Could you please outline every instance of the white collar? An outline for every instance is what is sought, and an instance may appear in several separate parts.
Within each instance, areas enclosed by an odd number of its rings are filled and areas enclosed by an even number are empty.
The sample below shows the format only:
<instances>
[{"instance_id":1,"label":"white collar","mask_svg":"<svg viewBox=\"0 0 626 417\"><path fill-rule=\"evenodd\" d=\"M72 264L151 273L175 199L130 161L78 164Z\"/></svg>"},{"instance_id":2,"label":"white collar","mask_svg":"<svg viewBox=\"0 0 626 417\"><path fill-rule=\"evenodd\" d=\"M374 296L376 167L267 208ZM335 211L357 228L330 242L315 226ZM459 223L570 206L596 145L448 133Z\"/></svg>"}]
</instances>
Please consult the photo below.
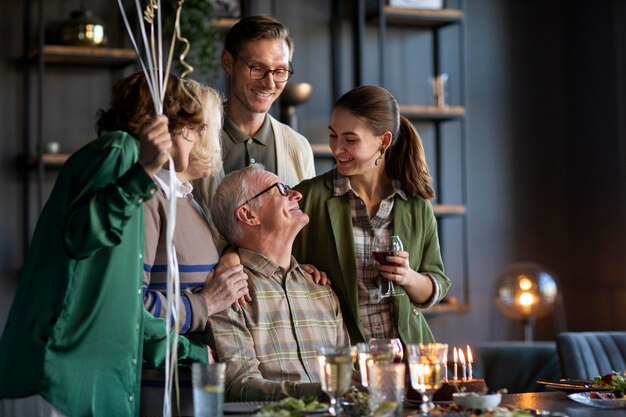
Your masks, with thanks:
<instances>
[{"instance_id":1,"label":"white collar","mask_svg":"<svg viewBox=\"0 0 626 417\"><path fill-rule=\"evenodd\" d=\"M188 198L192 198L192 194L193 187L190 182L182 183L175 174L174 177L174 182L176 190L176 197L179 198L187 197ZM167 199L169 199L170 193L169 180L170 182L170 171L166 169L161 169L154 177L159 186L164 190Z\"/></svg>"}]
</instances>

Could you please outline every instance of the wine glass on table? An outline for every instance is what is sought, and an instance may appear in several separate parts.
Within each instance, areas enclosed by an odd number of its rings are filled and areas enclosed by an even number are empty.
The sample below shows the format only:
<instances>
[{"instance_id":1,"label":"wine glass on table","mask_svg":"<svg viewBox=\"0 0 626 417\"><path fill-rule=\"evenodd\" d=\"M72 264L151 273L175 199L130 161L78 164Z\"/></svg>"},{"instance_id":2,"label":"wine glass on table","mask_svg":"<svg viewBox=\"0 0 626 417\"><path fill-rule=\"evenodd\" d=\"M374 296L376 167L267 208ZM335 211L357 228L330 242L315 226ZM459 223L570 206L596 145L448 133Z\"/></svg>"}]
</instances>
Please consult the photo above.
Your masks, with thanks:
<instances>
[{"instance_id":1,"label":"wine glass on table","mask_svg":"<svg viewBox=\"0 0 626 417\"><path fill-rule=\"evenodd\" d=\"M435 391L440 388L444 376L447 351L448 345L440 343L430 343L426 344L411 344L407 345L411 386L422 395L421 415L430 415L434 407L432 400L432 396Z\"/></svg>"},{"instance_id":2,"label":"wine glass on table","mask_svg":"<svg viewBox=\"0 0 626 417\"><path fill-rule=\"evenodd\" d=\"M390 364L394 362L394 351L389 339L377 339L373 338L368 342L358 343L356 344L358 353L358 362L361 379L361 385L364 387L368 387L369 383L369 379L368 375L370 366L374 364Z\"/></svg>"},{"instance_id":3,"label":"wine glass on table","mask_svg":"<svg viewBox=\"0 0 626 417\"><path fill-rule=\"evenodd\" d=\"M402 343L399 338L386 339L382 338L371 338L369 342L370 347L377 350L390 350L392 355L391 359L393 363L401 363L404 357L404 351Z\"/></svg>"},{"instance_id":4,"label":"wine glass on table","mask_svg":"<svg viewBox=\"0 0 626 417\"><path fill-rule=\"evenodd\" d=\"M329 413L334 416L341 415L341 405L340 399L350 388L352 383L353 359L356 354L356 348L350 347L323 347L318 349L317 356L322 391L326 393L330 400Z\"/></svg>"},{"instance_id":5,"label":"wine glass on table","mask_svg":"<svg viewBox=\"0 0 626 417\"><path fill-rule=\"evenodd\" d=\"M391 266L396 264L387 260L387 256L394 256L394 252L403 251L403 245L400 236L380 236L376 237L373 243L372 256L376 262L382 265ZM386 297L402 295L404 294L396 293L393 281L387 279L387 291L383 294L381 288L381 297Z\"/></svg>"}]
</instances>

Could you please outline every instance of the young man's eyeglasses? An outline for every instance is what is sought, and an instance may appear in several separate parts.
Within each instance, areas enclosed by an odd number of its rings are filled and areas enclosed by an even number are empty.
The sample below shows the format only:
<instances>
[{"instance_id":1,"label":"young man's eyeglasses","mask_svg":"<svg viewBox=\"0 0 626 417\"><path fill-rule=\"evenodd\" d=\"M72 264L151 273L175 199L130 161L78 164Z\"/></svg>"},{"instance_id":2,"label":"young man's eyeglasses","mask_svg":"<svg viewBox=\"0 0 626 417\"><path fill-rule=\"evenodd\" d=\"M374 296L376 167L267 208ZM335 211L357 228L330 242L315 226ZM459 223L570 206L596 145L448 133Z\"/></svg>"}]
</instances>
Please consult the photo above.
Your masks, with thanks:
<instances>
[{"instance_id":1,"label":"young man's eyeglasses","mask_svg":"<svg viewBox=\"0 0 626 417\"><path fill-rule=\"evenodd\" d=\"M248 66L250 73L250 78L254 80L260 80L264 79L271 73L273 77L273 81L276 83L282 83L287 81L294 72L290 62L289 64L290 68L288 69L285 68L269 69L263 66L257 65L251 65L236 52L231 50L231 52L234 56L238 58Z\"/></svg>"},{"instance_id":2,"label":"young man's eyeglasses","mask_svg":"<svg viewBox=\"0 0 626 417\"><path fill-rule=\"evenodd\" d=\"M257 194L251 198L242 203L240 206L242 206L252 201L260 196L265 193L271 190L275 187L278 189L279 193L283 196L288 196L288 192L291 188L285 184L280 182L276 182L267 188Z\"/></svg>"}]
</instances>

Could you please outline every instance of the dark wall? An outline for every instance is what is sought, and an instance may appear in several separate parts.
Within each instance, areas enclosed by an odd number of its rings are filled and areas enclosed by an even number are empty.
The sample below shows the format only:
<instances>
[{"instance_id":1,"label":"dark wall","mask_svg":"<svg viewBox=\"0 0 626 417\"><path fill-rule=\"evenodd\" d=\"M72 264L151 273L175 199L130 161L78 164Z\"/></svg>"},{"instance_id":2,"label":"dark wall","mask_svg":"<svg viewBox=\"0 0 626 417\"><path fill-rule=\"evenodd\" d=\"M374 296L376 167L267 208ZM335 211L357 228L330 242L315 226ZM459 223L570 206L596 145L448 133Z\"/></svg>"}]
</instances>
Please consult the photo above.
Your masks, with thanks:
<instances>
[{"instance_id":1,"label":"dark wall","mask_svg":"<svg viewBox=\"0 0 626 417\"><path fill-rule=\"evenodd\" d=\"M569 315L576 318L570 321L573 329L626 329L626 317L621 310L626 301L626 75L626 33L623 22L626 17L626 5L621 1L586 2L576 1L563 6L565 18L564 32L568 41L565 45L567 93L566 97L567 173L568 177L569 229L568 251L570 256L571 273L566 292Z\"/></svg>"},{"instance_id":2,"label":"dark wall","mask_svg":"<svg viewBox=\"0 0 626 417\"><path fill-rule=\"evenodd\" d=\"M454 344L473 343L497 337L522 338L521 328L499 316L493 309L492 286L500 271L513 262L530 260L542 263L556 272L561 279L570 330L626 329L625 316L617 311L626 301L625 279L626 225L626 153L625 126L626 80L624 74L626 5L619 0L583 1L537 0L466 0L466 77L467 107L470 312L428 318L438 339ZM15 161L22 149L24 67L14 61L23 51L23 0L0 3L0 39L7 40L0 43L0 122L6 139L0 142L0 194L5 197L0 207L0 305L0 327L4 322L22 262L22 175ZM256 13L272 13L289 26L296 41L294 82L310 82L314 87L312 98L298 109L300 129L313 143L325 143L333 96L330 30L332 0L310 1L277 0L252 2ZM48 79L61 101L48 102L48 138L77 135L89 139L96 109L106 104L108 79L80 70L69 80L63 71L53 71ZM426 83L412 79L404 68L416 67L422 79L425 57L406 52L425 43L421 37L403 33L392 35L387 65L395 68L391 73L406 80L404 84L393 80L389 87L401 95L405 84L417 89ZM353 85L349 2L342 2L347 11L341 27L339 90L345 91ZM377 82L375 38L368 28L364 82ZM555 337L550 319L538 322L537 336L546 340ZM64 16L74 5L67 0L55 0L55 20ZM93 2L101 14L116 14L109 2ZM458 258L443 260L450 265L458 264ZM429 129L424 125L422 133L428 141Z\"/></svg>"}]
</instances>

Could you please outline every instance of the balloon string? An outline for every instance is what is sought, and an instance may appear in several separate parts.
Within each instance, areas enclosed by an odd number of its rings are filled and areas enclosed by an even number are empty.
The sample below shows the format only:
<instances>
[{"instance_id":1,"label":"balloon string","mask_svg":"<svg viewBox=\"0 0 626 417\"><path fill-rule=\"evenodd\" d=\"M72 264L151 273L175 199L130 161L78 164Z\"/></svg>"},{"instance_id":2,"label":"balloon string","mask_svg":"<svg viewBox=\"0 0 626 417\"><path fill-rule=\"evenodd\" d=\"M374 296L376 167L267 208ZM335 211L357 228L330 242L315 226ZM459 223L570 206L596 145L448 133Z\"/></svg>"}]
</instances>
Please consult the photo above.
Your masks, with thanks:
<instances>
[{"instance_id":1,"label":"balloon string","mask_svg":"<svg viewBox=\"0 0 626 417\"><path fill-rule=\"evenodd\" d=\"M162 66L163 58L161 0L149 0L149 4L142 13L142 8L139 0L135 0L135 6L140 29L145 62L132 30L123 5L123 0L117 0L127 30L145 76L154 106L156 114L163 114L163 104L173 57L174 45L177 40L186 45L179 59L185 70L181 76L181 86L184 92L197 101L195 97L189 93L182 79L194 69L184 61L189 49L189 41L181 35L180 24L180 14L184 0L179 0L177 6L174 34L171 41L170 50L165 67L165 73ZM166 232L167 271L166 340L165 373L165 389L163 407L163 417L171 417L172 413L171 399L174 386L176 387L177 403L180 404L178 372L178 339L180 332L179 315L181 300L180 281L178 264L175 247L173 242L176 220L176 196L175 165L170 155L169 160L169 189L168 226ZM149 24L149 41L148 34L144 20ZM150 67L146 67L145 61L149 63Z\"/></svg>"}]
</instances>

